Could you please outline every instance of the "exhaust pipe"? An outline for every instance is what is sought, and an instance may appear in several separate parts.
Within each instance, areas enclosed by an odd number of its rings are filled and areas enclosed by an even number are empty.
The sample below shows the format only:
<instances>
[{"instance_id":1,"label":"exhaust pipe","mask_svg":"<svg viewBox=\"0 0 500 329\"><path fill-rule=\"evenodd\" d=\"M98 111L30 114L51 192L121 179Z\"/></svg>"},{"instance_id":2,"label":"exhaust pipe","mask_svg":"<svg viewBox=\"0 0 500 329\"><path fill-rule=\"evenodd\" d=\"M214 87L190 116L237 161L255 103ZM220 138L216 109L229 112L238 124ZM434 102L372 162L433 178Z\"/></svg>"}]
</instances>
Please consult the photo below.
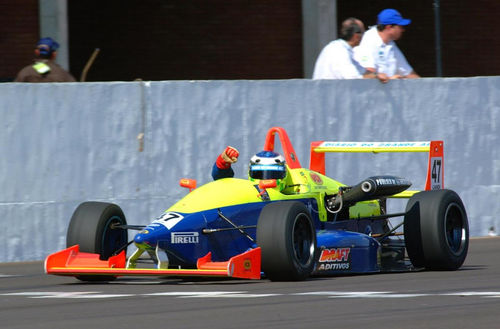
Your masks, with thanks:
<instances>
[{"instance_id":1,"label":"exhaust pipe","mask_svg":"<svg viewBox=\"0 0 500 329\"><path fill-rule=\"evenodd\" d=\"M374 176L366 179L354 186L350 187L344 187L339 190L339 194L335 195L328 203L332 208L338 208L342 203L345 207L356 203L362 201L372 200L393 195L401 192L409 188L412 184L411 182L403 178L392 176Z\"/></svg>"}]
</instances>

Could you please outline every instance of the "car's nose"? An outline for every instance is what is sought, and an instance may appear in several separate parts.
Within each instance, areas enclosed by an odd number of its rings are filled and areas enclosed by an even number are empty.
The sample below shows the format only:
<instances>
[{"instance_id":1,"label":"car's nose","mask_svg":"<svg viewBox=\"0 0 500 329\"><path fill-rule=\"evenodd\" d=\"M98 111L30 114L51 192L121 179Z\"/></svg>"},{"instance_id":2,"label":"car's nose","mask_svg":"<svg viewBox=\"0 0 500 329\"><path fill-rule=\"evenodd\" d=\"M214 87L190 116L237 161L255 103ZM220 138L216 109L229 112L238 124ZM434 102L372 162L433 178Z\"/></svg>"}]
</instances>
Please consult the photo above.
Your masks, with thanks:
<instances>
[{"instance_id":1,"label":"car's nose","mask_svg":"<svg viewBox=\"0 0 500 329\"><path fill-rule=\"evenodd\" d=\"M165 227L161 226L155 227L147 227L142 231L137 234L134 238L134 242L137 247L141 248L155 248L160 240L164 240L168 236L169 232Z\"/></svg>"}]
</instances>

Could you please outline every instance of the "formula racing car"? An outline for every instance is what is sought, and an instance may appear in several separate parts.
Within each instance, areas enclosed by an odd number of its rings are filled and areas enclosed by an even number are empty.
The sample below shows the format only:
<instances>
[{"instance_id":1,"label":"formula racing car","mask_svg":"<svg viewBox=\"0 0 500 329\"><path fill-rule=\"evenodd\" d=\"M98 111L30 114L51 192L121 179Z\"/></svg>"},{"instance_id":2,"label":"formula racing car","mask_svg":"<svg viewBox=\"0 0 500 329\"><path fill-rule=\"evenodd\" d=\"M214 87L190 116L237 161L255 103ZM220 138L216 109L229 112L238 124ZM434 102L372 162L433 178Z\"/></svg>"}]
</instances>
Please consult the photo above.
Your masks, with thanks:
<instances>
[{"instance_id":1,"label":"formula racing car","mask_svg":"<svg viewBox=\"0 0 500 329\"><path fill-rule=\"evenodd\" d=\"M193 179L180 179L180 185L189 188L189 193L146 226L128 224L124 214L118 205L104 202L85 202L79 205L72 216L67 233L67 249L49 255L45 262L45 271L49 274L72 276L84 281L108 281L123 276L192 277L224 277L286 281L303 280L311 276L318 276L414 270L455 270L461 267L467 255L469 239L469 230L466 212L460 197L454 191L443 189L443 141L381 143L316 141L310 144L310 169L302 168L285 130L279 127L272 127L267 134L263 150L271 151L275 150L275 136L279 137L287 173L283 188L278 188L276 179L255 180L232 178L223 178L198 187ZM325 155L329 152L423 152L429 155L425 191L408 190L411 184L406 178L382 175L368 177L355 186L347 186L327 176L325 172ZM393 198L409 198L405 211L388 214L386 204ZM395 217L403 218L396 226L390 220ZM138 230L130 241L128 231ZM130 256L126 255L128 249L134 249Z\"/></svg>"}]
</instances>

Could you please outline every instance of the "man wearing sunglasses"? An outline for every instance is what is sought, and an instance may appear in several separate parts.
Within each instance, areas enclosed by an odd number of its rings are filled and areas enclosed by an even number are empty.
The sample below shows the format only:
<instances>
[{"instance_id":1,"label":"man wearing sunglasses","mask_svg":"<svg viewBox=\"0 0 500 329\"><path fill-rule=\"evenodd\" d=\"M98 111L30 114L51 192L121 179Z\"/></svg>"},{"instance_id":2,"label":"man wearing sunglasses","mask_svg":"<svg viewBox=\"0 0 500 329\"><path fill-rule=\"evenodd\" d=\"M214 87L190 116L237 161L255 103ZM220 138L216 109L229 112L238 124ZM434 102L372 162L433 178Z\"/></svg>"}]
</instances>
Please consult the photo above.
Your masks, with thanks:
<instances>
[{"instance_id":1,"label":"man wearing sunglasses","mask_svg":"<svg viewBox=\"0 0 500 329\"><path fill-rule=\"evenodd\" d=\"M393 9L385 9L379 13L376 26L367 31L364 35L359 46L354 50L356 60L370 73L384 83L388 82L390 79L413 78L418 78L420 77L409 64L403 54L397 46L395 42L401 38L405 30L405 26L410 24L412 20L403 18L397 10Z\"/></svg>"}]
</instances>

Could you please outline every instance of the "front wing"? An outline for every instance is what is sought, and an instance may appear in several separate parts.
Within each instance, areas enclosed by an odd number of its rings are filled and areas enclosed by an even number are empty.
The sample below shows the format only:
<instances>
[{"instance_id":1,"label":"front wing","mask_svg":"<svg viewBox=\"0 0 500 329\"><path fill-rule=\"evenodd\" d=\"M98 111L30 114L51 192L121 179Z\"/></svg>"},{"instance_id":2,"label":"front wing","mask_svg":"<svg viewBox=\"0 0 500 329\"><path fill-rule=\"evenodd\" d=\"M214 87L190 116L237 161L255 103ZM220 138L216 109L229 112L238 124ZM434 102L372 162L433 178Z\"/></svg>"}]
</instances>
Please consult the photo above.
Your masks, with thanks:
<instances>
[{"instance_id":1,"label":"front wing","mask_svg":"<svg viewBox=\"0 0 500 329\"><path fill-rule=\"evenodd\" d=\"M212 262L210 253L198 260L197 265L197 269L167 269L145 268L125 268L126 256L124 251L117 255L111 257L107 260L99 260L99 254L87 253L78 251L80 246L76 245L49 255L45 261L45 273L50 274L68 276L87 276L91 275L102 276L172 276L195 277L229 277L245 279L261 279L261 252L260 248L256 248L235 256L224 262Z\"/></svg>"}]
</instances>

